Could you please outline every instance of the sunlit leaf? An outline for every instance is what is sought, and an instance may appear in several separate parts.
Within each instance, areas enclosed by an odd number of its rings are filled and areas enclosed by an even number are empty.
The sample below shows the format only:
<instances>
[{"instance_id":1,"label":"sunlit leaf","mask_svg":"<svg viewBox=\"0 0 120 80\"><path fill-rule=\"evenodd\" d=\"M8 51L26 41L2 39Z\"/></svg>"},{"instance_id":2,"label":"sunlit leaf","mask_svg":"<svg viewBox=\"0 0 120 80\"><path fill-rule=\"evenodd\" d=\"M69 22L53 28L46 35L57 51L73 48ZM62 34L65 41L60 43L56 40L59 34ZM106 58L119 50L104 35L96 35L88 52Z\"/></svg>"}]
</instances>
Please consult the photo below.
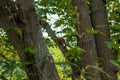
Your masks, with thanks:
<instances>
[{"instance_id":1,"label":"sunlit leaf","mask_svg":"<svg viewBox=\"0 0 120 80\"><path fill-rule=\"evenodd\" d=\"M93 30L87 29L84 31L91 34L105 34L102 32L97 30Z\"/></svg>"}]
</instances>

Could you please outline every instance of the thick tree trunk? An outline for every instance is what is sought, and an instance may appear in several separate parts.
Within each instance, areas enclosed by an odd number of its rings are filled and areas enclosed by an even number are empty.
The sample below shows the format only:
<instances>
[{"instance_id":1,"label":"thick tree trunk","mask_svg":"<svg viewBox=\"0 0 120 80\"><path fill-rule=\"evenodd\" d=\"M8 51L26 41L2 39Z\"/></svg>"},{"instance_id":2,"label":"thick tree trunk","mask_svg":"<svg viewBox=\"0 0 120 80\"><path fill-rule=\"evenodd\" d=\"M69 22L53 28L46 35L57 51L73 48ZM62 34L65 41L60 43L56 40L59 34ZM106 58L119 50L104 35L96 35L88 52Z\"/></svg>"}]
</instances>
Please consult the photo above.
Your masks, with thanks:
<instances>
[{"instance_id":1,"label":"thick tree trunk","mask_svg":"<svg viewBox=\"0 0 120 80\"><path fill-rule=\"evenodd\" d=\"M19 0L19 8L16 9L16 7L12 1L8 0L1 0L0 3L0 24L1 26L6 32L13 45L18 52L19 55L22 62L28 62L29 64L24 65L25 69L26 72L29 80L59 80L59 78L55 67L54 62L51 56L48 51L46 44L40 29L39 27L39 23L36 16L35 11L32 0ZM23 33L19 33L18 30L21 32ZM26 4L27 2L27 6Z\"/></svg>"},{"instance_id":2,"label":"thick tree trunk","mask_svg":"<svg viewBox=\"0 0 120 80\"><path fill-rule=\"evenodd\" d=\"M110 77L106 76L105 74L101 73L101 79L104 80L117 80L116 70L114 66L110 63L110 60L113 59L113 55L111 50L109 49L105 43L105 41L110 41L110 31L108 25L107 16L105 0L91 0L91 5L92 13L91 11L92 18L92 22L94 29L98 30L104 33L105 34L96 34L95 37L97 49L98 57L103 58L103 60L100 60L100 64L103 69L106 73L110 75Z\"/></svg>"},{"instance_id":3,"label":"thick tree trunk","mask_svg":"<svg viewBox=\"0 0 120 80\"><path fill-rule=\"evenodd\" d=\"M73 0L73 4L76 8L77 5L77 14L78 12L77 17L79 21L78 24L78 31L79 35L84 35L80 38L79 43L80 41L80 47L84 49L86 51L82 54L81 58L83 67L86 68L84 67L90 66L90 67L86 69L86 76L87 80L95 79L99 78L99 74L97 70L93 68L92 67L92 66L96 66L97 62L96 60L97 56L95 44L94 37L92 34L88 33L86 33L86 29L88 29L92 30L92 27L89 14L89 11L85 0ZM77 76L79 75L78 73Z\"/></svg>"}]
</instances>

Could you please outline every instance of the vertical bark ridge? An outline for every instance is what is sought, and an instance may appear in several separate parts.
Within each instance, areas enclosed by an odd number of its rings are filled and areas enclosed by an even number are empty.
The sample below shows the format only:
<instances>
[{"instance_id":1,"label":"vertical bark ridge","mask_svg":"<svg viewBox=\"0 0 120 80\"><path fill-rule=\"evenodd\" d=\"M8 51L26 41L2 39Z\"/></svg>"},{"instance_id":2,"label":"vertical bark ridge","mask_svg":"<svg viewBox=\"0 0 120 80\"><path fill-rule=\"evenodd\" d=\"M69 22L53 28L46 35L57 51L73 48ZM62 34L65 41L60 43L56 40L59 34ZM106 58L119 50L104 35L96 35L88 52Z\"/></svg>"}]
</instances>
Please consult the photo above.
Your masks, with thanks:
<instances>
[{"instance_id":1,"label":"vertical bark ridge","mask_svg":"<svg viewBox=\"0 0 120 80\"><path fill-rule=\"evenodd\" d=\"M103 60L100 60L100 65L103 69L110 77L106 76L105 74L101 73L101 79L104 80L117 80L116 69L110 62L110 60L112 60L114 58L112 52L107 46L105 43L105 41L111 41L110 38L110 32L108 23L107 18L106 5L104 0L91 0L91 7L92 11L91 14L92 18L91 18L92 20L92 24L94 28L95 29L100 31L104 33L105 34L96 34L95 37L97 49L98 56L99 58L103 58Z\"/></svg>"},{"instance_id":2,"label":"vertical bark ridge","mask_svg":"<svg viewBox=\"0 0 120 80\"><path fill-rule=\"evenodd\" d=\"M87 80L90 80L90 78L95 79L99 78L99 74L97 70L93 68L92 69L92 65L93 66L96 66L97 62L96 60L97 56L96 48L95 43L94 37L93 34L87 33L86 34L86 29L88 29L92 30L91 20L90 19L88 7L85 0L73 0L73 4L76 8L77 5L77 13L81 16L77 16L79 22L78 23L78 27L77 25L79 35L84 35L80 38L79 43L80 41L80 47L84 49L85 51L81 56L82 64L85 69L86 66L91 66L91 67L90 67L86 70L86 76Z\"/></svg>"}]
</instances>

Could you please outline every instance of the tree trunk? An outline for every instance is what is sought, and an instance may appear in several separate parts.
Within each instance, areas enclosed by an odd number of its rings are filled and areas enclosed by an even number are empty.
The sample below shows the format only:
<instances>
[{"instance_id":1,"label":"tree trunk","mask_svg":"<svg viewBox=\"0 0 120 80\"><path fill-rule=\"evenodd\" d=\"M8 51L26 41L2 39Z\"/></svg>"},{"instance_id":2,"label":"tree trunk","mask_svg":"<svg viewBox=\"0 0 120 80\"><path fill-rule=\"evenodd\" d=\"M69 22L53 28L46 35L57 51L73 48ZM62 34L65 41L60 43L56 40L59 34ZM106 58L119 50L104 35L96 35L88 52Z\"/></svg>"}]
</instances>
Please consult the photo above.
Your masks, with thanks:
<instances>
[{"instance_id":1,"label":"tree trunk","mask_svg":"<svg viewBox=\"0 0 120 80\"><path fill-rule=\"evenodd\" d=\"M94 29L98 30L104 33L105 34L96 34L95 37L97 49L98 56L99 58L103 58L103 60L100 60L100 65L107 74L109 74L110 77L106 76L105 74L101 73L101 79L104 80L117 80L117 77L116 72L117 72L115 68L110 62L110 60L114 58L112 52L107 46L105 43L105 41L110 41L110 31L108 26L107 15L106 8L105 4L106 6L105 0L91 0L91 7L92 11L91 14L92 18L92 22Z\"/></svg>"},{"instance_id":2,"label":"tree trunk","mask_svg":"<svg viewBox=\"0 0 120 80\"><path fill-rule=\"evenodd\" d=\"M93 66L96 66L97 62L96 60L97 56L95 44L94 38L93 34L87 33L86 34L86 29L88 29L92 30L92 27L89 14L89 11L85 0L72 0L73 4L76 8L77 5L77 18L79 22L78 23L78 31L79 35L80 35L82 36L79 41L80 42L79 46L80 44L80 47L84 49L86 51L82 54L81 58L83 67L85 68L85 67L90 66L90 67L87 68L86 71L86 75L85 73L87 80L95 79L99 78L99 74L97 70L91 66ZM77 76L79 75L78 73Z\"/></svg>"},{"instance_id":3,"label":"tree trunk","mask_svg":"<svg viewBox=\"0 0 120 80\"><path fill-rule=\"evenodd\" d=\"M0 24L1 26L6 32L13 45L18 52L19 55L22 62L26 62L29 64L24 65L25 69L26 72L29 80L59 80L58 74L55 67L54 62L51 56L48 51L45 41L41 32L35 11L32 0L19 0L19 4L19 6L16 10L16 6L18 6L18 5L15 5L11 0L1 0L0 3ZM27 6L26 4L27 2Z\"/></svg>"}]
</instances>

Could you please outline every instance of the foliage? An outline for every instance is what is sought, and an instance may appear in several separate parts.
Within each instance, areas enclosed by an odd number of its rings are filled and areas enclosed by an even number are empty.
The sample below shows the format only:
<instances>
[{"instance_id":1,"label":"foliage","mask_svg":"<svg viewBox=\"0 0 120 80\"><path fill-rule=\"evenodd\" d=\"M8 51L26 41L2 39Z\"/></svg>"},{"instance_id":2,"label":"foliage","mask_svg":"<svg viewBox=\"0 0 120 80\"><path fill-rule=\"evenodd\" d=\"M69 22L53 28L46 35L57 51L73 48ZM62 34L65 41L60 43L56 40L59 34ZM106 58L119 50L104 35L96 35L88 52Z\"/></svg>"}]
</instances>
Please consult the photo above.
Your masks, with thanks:
<instances>
[{"instance_id":1,"label":"foliage","mask_svg":"<svg viewBox=\"0 0 120 80\"><path fill-rule=\"evenodd\" d=\"M11 44L8 38L3 30L4 29L0 29L0 79L5 80L21 80L27 77L24 75L26 74L23 69L24 68L20 65L20 61L16 51L12 45Z\"/></svg>"},{"instance_id":2,"label":"foliage","mask_svg":"<svg viewBox=\"0 0 120 80\"><path fill-rule=\"evenodd\" d=\"M57 69L61 80L71 80L72 75L71 77L71 71L70 64L67 64L67 63L64 56L62 54L60 50L56 47L52 48L51 46L49 49L49 50L51 53L53 57L56 64Z\"/></svg>"},{"instance_id":3,"label":"foliage","mask_svg":"<svg viewBox=\"0 0 120 80\"><path fill-rule=\"evenodd\" d=\"M120 53L120 38L117 36L120 36L120 26L119 28L120 24L120 15L119 17L120 13L120 9L119 4L120 6L120 1L118 0L113 0L115 1L111 0L108 0L107 6L108 14L108 19L110 27L111 32L112 44L110 41L109 46L109 48L110 46L113 50L115 57L116 55L115 59L119 59Z\"/></svg>"},{"instance_id":4,"label":"foliage","mask_svg":"<svg viewBox=\"0 0 120 80\"><path fill-rule=\"evenodd\" d=\"M75 47L69 50L65 53L65 56L72 60L73 59L79 58L83 51L84 53L85 51L85 50L78 47L78 46L76 47Z\"/></svg>"},{"instance_id":5,"label":"foliage","mask_svg":"<svg viewBox=\"0 0 120 80\"><path fill-rule=\"evenodd\" d=\"M82 49L77 46L77 37L83 36L78 34L76 30L76 26L77 20L75 14L76 14L74 10L75 8L72 6L71 1L72 0L38 0L33 2L36 8L36 12L38 16L39 20L44 20L48 22L55 30L56 35L59 37L64 37L67 47L68 51L66 52L65 56L70 58L71 59L76 59L77 61L77 63L75 65L80 67L82 75L81 73L81 79L84 80L84 76L85 70L81 66L80 56L85 50ZM0 30L0 78L3 80L20 80L25 79L27 78L22 65L29 64L27 63L20 63L19 57L18 57L17 53L14 48L11 44L8 38L5 33L1 28ZM111 42L107 42L106 40L105 44L109 47L108 48L112 49L114 53L116 56L114 60L111 60L111 63L120 68L120 59L119 61L120 53L120 26L120 9L119 4L120 6L120 1L118 0L107 0L107 3L108 19L110 27L108 28L112 31L110 32L112 40ZM47 37L46 40L49 50L55 61L58 72L60 76L61 80L71 80L72 71L69 65L73 63L66 62L66 61L62 53L61 52L52 40ZM86 29L86 33L91 34L100 34L104 35L105 34L101 32L96 30L92 30ZM25 50L30 52L32 54L36 53L36 50L34 50L34 45L32 45L25 49ZM22 37L22 30L20 29L16 29L16 30L21 37ZM101 68L97 68L99 71L104 73L104 72ZM52 17L54 15L58 18L52 18ZM50 20L54 19L54 21L53 22ZM63 34L60 36L58 35ZM100 26L102 26L101 24ZM119 76L119 73L118 74Z\"/></svg>"},{"instance_id":6,"label":"foliage","mask_svg":"<svg viewBox=\"0 0 120 80\"><path fill-rule=\"evenodd\" d=\"M111 63L117 67L119 68L117 69L120 69L120 64L119 60L120 62L119 56L120 58L120 37L119 39L120 33L120 9L119 4L120 6L120 0L108 0L107 3L108 16L108 20L110 27L111 32L110 35L111 33L112 42L111 42L107 45L110 45L108 47L112 48L113 53L115 56L115 57L112 61L111 59ZM118 72L118 80L119 80L120 72L119 70Z\"/></svg>"},{"instance_id":7,"label":"foliage","mask_svg":"<svg viewBox=\"0 0 120 80\"><path fill-rule=\"evenodd\" d=\"M38 15L38 17L40 20L44 20L48 22L51 26L51 24L54 26L52 26L55 30L56 35L62 34L62 35L58 37L64 37L66 41L66 45L69 46L76 46L76 44L75 44L77 39L76 38L76 30L75 32L76 26L76 22L77 22L75 14L74 7L73 8L71 0L47 0L43 1L45 0L37 0L39 1L35 1L36 11ZM54 16L58 18L53 18L51 17L53 16L56 15ZM53 20L51 23L52 18L53 19Z\"/></svg>"}]
</instances>

